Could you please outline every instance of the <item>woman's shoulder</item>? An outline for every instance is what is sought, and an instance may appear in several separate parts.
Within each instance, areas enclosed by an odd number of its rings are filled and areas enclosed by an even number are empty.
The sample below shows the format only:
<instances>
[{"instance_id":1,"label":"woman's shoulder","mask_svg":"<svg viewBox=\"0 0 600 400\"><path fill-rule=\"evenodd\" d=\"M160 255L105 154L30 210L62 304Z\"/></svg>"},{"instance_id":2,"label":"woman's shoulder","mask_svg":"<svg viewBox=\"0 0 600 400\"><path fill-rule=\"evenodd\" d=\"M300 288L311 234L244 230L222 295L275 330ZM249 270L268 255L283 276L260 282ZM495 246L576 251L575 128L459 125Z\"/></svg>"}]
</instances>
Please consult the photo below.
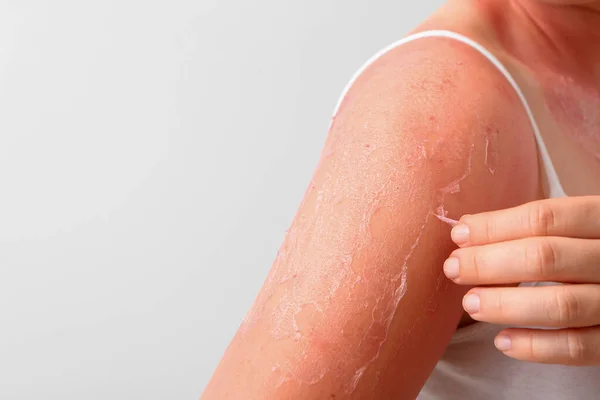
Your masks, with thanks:
<instances>
[{"instance_id":1,"label":"woman's shoulder","mask_svg":"<svg viewBox=\"0 0 600 400\"><path fill-rule=\"evenodd\" d=\"M518 186L534 190L536 197L539 193L537 150L530 119L515 89L497 67L476 48L449 36L420 34L414 41L404 39L390 45L378 53L363 66L351 81L340 100L335 119L337 124L346 121L353 126L367 119L371 128L393 126L398 133L409 138L419 149L424 157L432 160L443 158L437 168L432 162L432 172L446 176L450 169L447 163L455 156L464 158L470 148L475 147L473 162L483 161L485 173L479 174L478 180L501 180L505 172L512 180L517 174L523 179ZM475 176L478 166L473 163ZM464 166L463 158L457 161Z\"/></svg>"}]
</instances>

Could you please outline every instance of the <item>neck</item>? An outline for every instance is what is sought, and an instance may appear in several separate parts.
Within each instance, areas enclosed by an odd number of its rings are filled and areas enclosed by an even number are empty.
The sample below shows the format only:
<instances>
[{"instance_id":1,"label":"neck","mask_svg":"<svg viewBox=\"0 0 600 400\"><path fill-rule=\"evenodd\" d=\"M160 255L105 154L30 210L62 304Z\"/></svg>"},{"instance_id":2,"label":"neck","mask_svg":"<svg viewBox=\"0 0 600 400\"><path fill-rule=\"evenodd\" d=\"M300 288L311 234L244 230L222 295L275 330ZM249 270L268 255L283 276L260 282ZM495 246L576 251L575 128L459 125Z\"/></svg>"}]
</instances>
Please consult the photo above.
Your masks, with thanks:
<instances>
[{"instance_id":1,"label":"neck","mask_svg":"<svg viewBox=\"0 0 600 400\"><path fill-rule=\"evenodd\" d=\"M483 1L489 9L486 13L490 16L501 45L512 55L535 72L556 74L569 76L588 83L600 84L600 2L593 2L586 5L555 5L536 0L489 0Z\"/></svg>"}]
</instances>

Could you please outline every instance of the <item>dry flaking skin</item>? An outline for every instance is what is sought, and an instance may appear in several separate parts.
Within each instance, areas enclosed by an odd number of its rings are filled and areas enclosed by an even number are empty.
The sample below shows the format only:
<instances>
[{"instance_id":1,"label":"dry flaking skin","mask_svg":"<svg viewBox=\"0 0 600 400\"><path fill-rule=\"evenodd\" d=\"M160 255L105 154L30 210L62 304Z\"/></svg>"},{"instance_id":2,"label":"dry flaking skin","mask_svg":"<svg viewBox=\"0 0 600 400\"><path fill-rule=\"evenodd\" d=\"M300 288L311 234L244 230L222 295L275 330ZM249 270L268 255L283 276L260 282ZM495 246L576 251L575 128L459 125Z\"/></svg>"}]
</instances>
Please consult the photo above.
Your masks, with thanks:
<instances>
[{"instance_id":1,"label":"dry flaking skin","mask_svg":"<svg viewBox=\"0 0 600 400\"><path fill-rule=\"evenodd\" d=\"M464 172L458 179L454 180L440 190L438 195L439 197L439 205L433 214L440 220L452 226L456 225L458 221L447 217L448 213L445 209L444 205L446 198L448 195L460 192L460 183L470 176L472 172L472 165L473 151L476 145L471 144L468 156L466 163L466 167ZM488 138L486 135L486 164L487 166L488 154L488 147L489 145Z\"/></svg>"},{"instance_id":2,"label":"dry flaking skin","mask_svg":"<svg viewBox=\"0 0 600 400\"><path fill-rule=\"evenodd\" d=\"M498 162L498 155L497 144L498 130L487 127L485 133L485 164L487 167L490 174L494 175L497 168Z\"/></svg>"},{"instance_id":3,"label":"dry flaking skin","mask_svg":"<svg viewBox=\"0 0 600 400\"><path fill-rule=\"evenodd\" d=\"M264 287L240 329L241 340L260 321L262 329L266 329L275 343L293 343L293 351L272 360L272 370L265 387L279 388L285 385L313 385L326 378L338 383L347 394L352 394L371 365L377 360L388 337L392 322L410 285L407 278L408 267L426 229L436 218L451 225L456 222L445 208L446 198L460 192L461 185L471 174L475 146L485 146L486 167L492 175L498 155L494 145L495 134L483 132L471 135L471 143L463 144L456 175L446 180L427 171L439 171L439 162L450 153L457 154L457 146L434 117L428 117L429 132L418 141L409 135L393 135L377 133L389 131L374 123L346 126L351 123L335 118L330 130L338 130L337 134L331 134L323 151L317 172L311 181L299 211L286 235ZM412 204L424 204L427 211L417 216L397 215L397 210L407 209ZM440 187L433 195L416 187ZM380 222L387 219L397 219L393 224ZM399 154L398 149L413 149Z\"/></svg>"}]
</instances>

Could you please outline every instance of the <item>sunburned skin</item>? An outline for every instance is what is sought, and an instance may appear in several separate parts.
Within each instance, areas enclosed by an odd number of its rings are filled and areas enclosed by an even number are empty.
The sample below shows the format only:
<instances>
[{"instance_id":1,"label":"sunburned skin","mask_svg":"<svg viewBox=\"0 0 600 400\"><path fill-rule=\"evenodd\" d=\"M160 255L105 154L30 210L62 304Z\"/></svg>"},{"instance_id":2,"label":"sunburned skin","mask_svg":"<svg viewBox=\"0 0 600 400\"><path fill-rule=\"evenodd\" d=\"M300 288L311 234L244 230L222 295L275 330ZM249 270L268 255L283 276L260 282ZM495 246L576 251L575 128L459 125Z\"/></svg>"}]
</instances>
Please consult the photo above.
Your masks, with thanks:
<instances>
[{"instance_id":1,"label":"sunburned skin","mask_svg":"<svg viewBox=\"0 0 600 400\"><path fill-rule=\"evenodd\" d=\"M600 50L591 50L591 45L600 43L600 32L597 27L597 14L584 8L545 7L540 6L540 2L520 0L511 2L507 5L494 0L484 0L477 3L492 27L500 45L526 69L536 79L548 109L565 138L575 143L581 152L594 158L600 169ZM531 36L533 40L520 40L527 35Z\"/></svg>"},{"instance_id":2,"label":"sunburned skin","mask_svg":"<svg viewBox=\"0 0 600 400\"><path fill-rule=\"evenodd\" d=\"M473 151L476 145L472 143L466 162L466 167L464 173L457 179L452 181L446 186L439 190L439 201L440 205L436 208L434 215L440 220L452 226L456 225L458 221L447 217L448 213L445 209L444 203L448 195L460 192L460 183L471 175ZM489 143L486 135L486 141L485 162L487 166L488 159Z\"/></svg>"},{"instance_id":3,"label":"sunburned skin","mask_svg":"<svg viewBox=\"0 0 600 400\"><path fill-rule=\"evenodd\" d=\"M391 324L410 285L407 270L427 226L435 222L432 216L452 226L456 221L448 217L444 208L447 198L460 192L461 183L471 175L474 151L477 145L486 158L479 160L492 175L500 155L494 147L496 135L491 128L483 126L468 139L470 143L458 143L446 134L456 128L446 126L432 115L421 125L427 128L424 137L416 138L404 154L398 154L392 138L367 123L358 129L345 125L344 118L333 117L330 138L323 151L318 170L309 187L301 209L310 208L315 216L309 219L300 212L287 234L261 296L243 324L241 331L245 331L260 320L275 340L296 342L297 352L283 362L279 360L273 364L271 382L276 388L288 382L307 385L314 385L330 374L340 381L345 393L353 393L365 372L379 357L382 347L386 343ZM399 249L390 249L389 245L394 239L394 232L380 232L377 240L373 240L373 222L384 209L401 209L403 198L395 195L398 191L411 192L418 171L440 169L449 166L457 171L454 175L430 176L434 184L439 188L433 198L420 200L429 203L418 229L407 234ZM331 369L331 355L326 346L315 346L315 340L325 331L332 331L353 339L345 343L337 343L336 347L345 354L336 363L336 369L347 370L360 365L351 376L341 376ZM370 325L351 328L342 320L327 318L332 314L360 313L370 314ZM355 264L363 264L366 253L377 258L369 263L388 266L401 256L402 262L398 270L357 270ZM435 86L441 91L452 89L452 80L445 78L437 84L434 79L421 81L419 89ZM448 154L465 153L465 158L448 165ZM335 220L329 218L341 205L346 211ZM354 299L366 299L358 310ZM320 268L308 269L308 264L317 262ZM410 183L399 187L397 182ZM355 184L365 179L370 182Z\"/></svg>"},{"instance_id":4,"label":"sunburned skin","mask_svg":"<svg viewBox=\"0 0 600 400\"><path fill-rule=\"evenodd\" d=\"M420 44L408 45L381 58L359 78L342 103L334 119L316 171L260 293L233 340L205 393L206 399L262 398L266 399L383 398L409 398L418 391L456 327L461 316L460 301L464 289L450 284L440 269L444 259L453 248L447 229L464 213L508 206L535 198L537 173L533 139L520 140L519 148L509 144L530 126L523 109L512 110L516 95L488 106L480 89L486 85L508 84L486 60L464 47L442 46L431 52L420 52ZM515 172L523 174L516 192L508 197L502 189Z\"/></svg>"},{"instance_id":5,"label":"sunburned skin","mask_svg":"<svg viewBox=\"0 0 600 400\"><path fill-rule=\"evenodd\" d=\"M429 39L404 45L380 58L356 80L333 119L319 165L262 289L220 363L203 396L202 400L253 399L390 399L403 400L414 399L442 355L462 315L461 300L467 289L452 284L442 275L442 263L455 247L449 239L449 228L464 214L511 207L543 197L537 151L530 123L518 98L504 77L480 55L462 44L442 39ZM451 0L441 14L427 22L427 29L453 29L496 49L506 50L517 67L532 71L544 92L538 104L545 100L555 119L572 128L572 136L591 152L596 136L580 128L594 125L597 96L592 84L560 67L563 56L551 53L557 49L544 43L536 47L534 38L549 38L520 28L531 26L530 14L515 14L519 4L536 5L537 1ZM494 18L491 22L480 11L486 7ZM527 92L538 86L520 81ZM501 46L485 41L497 35ZM572 64L586 64L584 59Z\"/></svg>"},{"instance_id":6,"label":"sunburned skin","mask_svg":"<svg viewBox=\"0 0 600 400\"><path fill-rule=\"evenodd\" d=\"M459 221L449 218L446 216L448 212L442 207L444 206L439 206L434 215L441 221L453 227L457 225Z\"/></svg>"},{"instance_id":7,"label":"sunburned skin","mask_svg":"<svg viewBox=\"0 0 600 400\"><path fill-rule=\"evenodd\" d=\"M372 275L365 271L356 271L352 262L369 248L373 252L373 245L380 249L377 263L386 264L392 262L393 256L381 243L373 242L371 230L372 220L383 207L396 208L391 193L398 190L393 184L408 171L394 168L388 182L378 183L380 189L372 193L347 181L355 176L383 174L382 166L390 173L389 161L395 156L384 147L374 147L357 138L350 138L344 146L336 141L334 145L344 148L344 152L335 152L326 146L321 164L328 164L328 169L333 170L347 166L350 156L355 166L355 172L335 179L329 174L316 176L306 195L306 200L321 217L302 221L301 214L289 230L267 280L266 305L275 299L276 303L266 317L260 307L252 309L241 329L246 329L261 317L269 321L270 331L275 340L297 341L297 351L294 358L274 364L272 377L276 388L289 381L313 386L331 372L329 356L322 348L313 346L315 332L325 328L345 334L345 322L328 319L327 315L334 313L344 314L358 310L345 310L353 298L374 298L374 302L366 302L362 309L371 314L371 323L360 331L354 330L349 335L360 335L360 340L351 353L345 348L346 355L337 367L343 369L345 365L361 365L343 388L348 395L354 391L366 369L378 358L382 346L386 342L391 322L409 286L407 275L408 266L434 211L437 200L443 204L445 196L460 192L460 183L470 175L472 149L465 163L464 172L439 188L439 200L433 199L418 232L406 236L415 238L402 244L404 256L400 270ZM425 158L421 152L424 145L415 143L416 151L407 155L412 169L424 168L424 164L435 160L438 154L448 150L442 143ZM351 204L348 212L336 221L326 219L341 202ZM320 269L307 270L307 262L319 262ZM337 256L331 257L331 246L337 249ZM312 249L310 256L299 249ZM355 220L361 220L357 230L353 225ZM314 292L319 283L324 290ZM380 138L370 137L375 142L383 142Z\"/></svg>"},{"instance_id":8,"label":"sunburned skin","mask_svg":"<svg viewBox=\"0 0 600 400\"><path fill-rule=\"evenodd\" d=\"M273 290L267 296L271 299L277 296L277 304L267 317L271 322L271 333L276 340L293 340L299 343L296 357L274 367L275 386L279 386L288 381L310 385L319 382L329 371L328 355L311 345L315 330L328 328L346 335L344 321L327 320L326 315L333 313L345 314L351 310L344 310L348 299L375 297L374 303L364 303L363 310L370 312L372 323L360 332L347 333L361 336L356 351L343 361L349 365L361 364L345 387L346 393L352 393L365 370L378 356L381 346L385 343L390 323L407 288L406 268L429 219L427 215L414 241L406 243L404 262L399 272L391 271L384 276L372 276L362 271L355 271L353 263L369 246L382 246L372 240L371 221L383 207L392 207L390 194L398 189L392 185L399 178L391 175L387 184L378 183L378 191L364 191L364 185L356 185L347 181L370 175L375 179L391 166L387 162L392 159L391 150L364 143L364 139L350 138L344 145L333 139L324 150L321 165L327 165L328 171L348 166L349 156L353 161L355 172L334 178L329 174L317 174L306 195L306 201L320 217L305 221L300 214L289 230L266 283ZM348 211L334 222L326 218L342 203L349 204ZM410 155L412 167L419 168L416 164L426 162L417 143L415 153ZM255 308L248 317L245 324L250 325L261 316L261 308ZM378 263L390 263L391 254L382 247ZM319 262L320 268L307 271L307 262ZM405 175L408 171L392 168L392 175ZM318 282L326 290L314 292ZM335 258L330 255L330 247L337 249ZM330 147L342 147L343 151L336 152ZM378 138L370 136L372 142L383 142ZM313 249L309 255L299 250ZM298 374L298 364L306 367ZM375 296L365 296L365 292L373 292ZM310 327L306 326L306 319L311 321ZM358 227L354 226L355 221L360 221ZM274 280L280 285L271 285Z\"/></svg>"},{"instance_id":9,"label":"sunburned skin","mask_svg":"<svg viewBox=\"0 0 600 400\"><path fill-rule=\"evenodd\" d=\"M494 174L496 170L499 158L499 154L496 147L497 139L499 132L495 130L490 127L487 127L485 133L485 164L488 168L491 175L495 175Z\"/></svg>"},{"instance_id":10,"label":"sunburned skin","mask_svg":"<svg viewBox=\"0 0 600 400\"><path fill-rule=\"evenodd\" d=\"M542 76L549 83L544 85L546 102L555 119L565 133L579 146L580 150L589 154L600 163L600 90L592 86L583 86L570 76Z\"/></svg>"},{"instance_id":11,"label":"sunburned skin","mask_svg":"<svg viewBox=\"0 0 600 400\"><path fill-rule=\"evenodd\" d=\"M445 208L444 204L447 195L460 192L460 183L465 179L470 176L472 168L472 158L475 145L473 143L467 159L465 171L462 176L439 191L440 203L433 214L441 221L451 226L452 227L458 224L458 220L449 218L448 216L448 212ZM485 158L484 162L490 174L494 175L499 161L500 155L497 146L498 130L488 126L485 129L484 135L485 139L485 151L484 149Z\"/></svg>"}]
</instances>

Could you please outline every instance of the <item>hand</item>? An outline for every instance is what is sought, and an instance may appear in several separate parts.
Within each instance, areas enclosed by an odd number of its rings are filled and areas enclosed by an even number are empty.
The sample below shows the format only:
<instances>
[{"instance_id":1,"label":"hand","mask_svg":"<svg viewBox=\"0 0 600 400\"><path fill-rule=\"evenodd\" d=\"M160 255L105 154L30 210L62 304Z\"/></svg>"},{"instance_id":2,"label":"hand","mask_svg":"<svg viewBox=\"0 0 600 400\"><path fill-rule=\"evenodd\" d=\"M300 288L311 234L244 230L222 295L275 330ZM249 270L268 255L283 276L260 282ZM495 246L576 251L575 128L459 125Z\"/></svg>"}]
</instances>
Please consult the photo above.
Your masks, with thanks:
<instances>
[{"instance_id":1,"label":"hand","mask_svg":"<svg viewBox=\"0 0 600 400\"><path fill-rule=\"evenodd\" d=\"M459 247L444 264L444 273L457 284L476 286L464 296L463 307L474 320L520 327L553 328L557 329L512 328L501 331L494 341L496 347L506 355L517 359L543 363L574 365L600 365L600 196L590 196L543 200L504 210L464 216L452 230L452 239ZM521 282L559 282L565 285L531 287L515 287Z\"/></svg>"}]
</instances>

